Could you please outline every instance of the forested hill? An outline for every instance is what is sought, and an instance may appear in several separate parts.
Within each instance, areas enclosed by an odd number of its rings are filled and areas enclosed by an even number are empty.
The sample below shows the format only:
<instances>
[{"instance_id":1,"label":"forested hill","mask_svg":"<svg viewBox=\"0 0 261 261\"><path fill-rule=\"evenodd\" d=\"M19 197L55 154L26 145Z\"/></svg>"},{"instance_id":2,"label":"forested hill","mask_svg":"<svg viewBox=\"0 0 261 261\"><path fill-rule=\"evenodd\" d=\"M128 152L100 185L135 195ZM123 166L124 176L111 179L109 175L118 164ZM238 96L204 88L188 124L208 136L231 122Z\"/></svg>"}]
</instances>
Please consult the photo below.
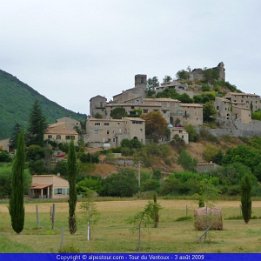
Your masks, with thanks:
<instances>
[{"instance_id":1,"label":"forested hill","mask_svg":"<svg viewBox=\"0 0 261 261\"><path fill-rule=\"evenodd\" d=\"M35 90L12 75L1 70L0 71L0 139L10 137L13 128L16 123L20 124L24 127L26 127L32 106L35 100L38 100L41 106L42 111L46 118L48 123L52 123L58 118L68 116L78 120L82 120L85 118L85 114L76 113L67 109L48 99L36 91Z\"/></svg>"}]
</instances>

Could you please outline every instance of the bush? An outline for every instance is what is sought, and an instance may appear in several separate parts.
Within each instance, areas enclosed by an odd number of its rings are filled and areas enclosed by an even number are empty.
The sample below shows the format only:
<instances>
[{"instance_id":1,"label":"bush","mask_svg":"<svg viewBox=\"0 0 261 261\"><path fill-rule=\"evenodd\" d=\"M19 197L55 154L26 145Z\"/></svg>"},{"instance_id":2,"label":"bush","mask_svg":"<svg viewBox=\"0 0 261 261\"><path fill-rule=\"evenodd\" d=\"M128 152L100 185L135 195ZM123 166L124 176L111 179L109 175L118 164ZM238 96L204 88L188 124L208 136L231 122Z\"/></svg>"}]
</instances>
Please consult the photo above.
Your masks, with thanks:
<instances>
[{"instance_id":1,"label":"bush","mask_svg":"<svg viewBox=\"0 0 261 261\"><path fill-rule=\"evenodd\" d=\"M186 127L185 125L185 129L188 133L189 137L189 141L192 142L197 142L199 138L199 136L195 128L191 125L187 125Z\"/></svg>"},{"instance_id":2,"label":"bush","mask_svg":"<svg viewBox=\"0 0 261 261\"><path fill-rule=\"evenodd\" d=\"M203 157L206 161L210 162L210 161L214 162L218 164L221 164L222 162L223 154L221 150L216 147L211 145L207 145L204 151L203 152Z\"/></svg>"},{"instance_id":3,"label":"bush","mask_svg":"<svg viewBox=\"0 0 261 261\"><path fill-rule=\"evenodd\" d=\"M102 181L102 188L100 194L100 195L105 196L113 196L126 197L130 197L134 195L134 194L138 192L138 182L134 171L129 169L122 169L119 173L115 174L113 174Z\"/></svg>"},{"instance_id":4,"label":"bush","mask_svg":"<svg viewBox=\"0 0 261 261\"><path fill-rule=\"evenodd\" d=\"M29 168L31 173L34 174L42 174L46 172L46 169L44 160L40 159L39 160L31 161L29 163Z\"/></svg>"},{"instance_id":5,"label":"bush","mask_svg":"<svg viewBox=\"0 0 261 261\"><path fill-rule=\"evenodd\" d=\"M101 190L102 185L101 180L99 177L87 177L77 183L76 187L77 189L77 193L84 194L89 190L91 190L97 192L99 194Z\"/></svg>"},{"instance_id":6,"label":"bush","mask_svg":"<svg viewBox=\"0 0 261 261\"><path fill-rule=\"evenodd\" d=\"M7 151L0 151L0 162L11 162L12 160L11 156L10 155Z\"/></svg>"},{"instance_id":7,"label":"bush","mask_svg":"<svg viewBox=\"0 0 261 261\"><path fill-rule=\"evenodd\" d=\"M179 156L178 161L178 162L184 169L192 171L194 170L197 164L197 161L190 156L185 150L182 150Z\"/></svg>"},{"instance_id":8,"label":"bush","mask_svg":"<svg viewBox=\"0 0 261 261\"><path fill-rule=\"evenodd\" d=\"M10 165L0 166L0 198L8 197L10 195L11 189L11 184L12 166ZM31 184L31 176L27 168L24 172L24 189L25 193L27 193Z\"/></svg>"},{"instance_id":9,"label":"bush","mask_svg":"<svg viewBox=\"0 0 261 261\"><path fill-rule=\"evenodd\" d=\"M31 160L33 161L41 159L43 159L45 155L44 150L41 146L37 145L30 145L27 149L27 154L26 152L27 160Z\"/></svg>"},{"instance_id":10,"label":"bush","mask_svg":"<svg viewBox=\"0 0 261 261\"><path fill-rule=\"evenodd\" d=\"M55 173L60 173L61 176L66 177L68 173L67 170L68 172L67 167L67 161L63 160L58 162L57 162L55 167L54 170Z\"/></svg>"},{"instance_id":11,"label":"bush","mask_svg":"<svg viewBox=\"0 0 261 261\"><path fill-rule=\"evenodd\" d=\"M88 154L83 153L82 152L79 156L80 161L84 163L99 163L99 158L98 154L94 154L86 153Z\"/></svg>"}]
</instances>

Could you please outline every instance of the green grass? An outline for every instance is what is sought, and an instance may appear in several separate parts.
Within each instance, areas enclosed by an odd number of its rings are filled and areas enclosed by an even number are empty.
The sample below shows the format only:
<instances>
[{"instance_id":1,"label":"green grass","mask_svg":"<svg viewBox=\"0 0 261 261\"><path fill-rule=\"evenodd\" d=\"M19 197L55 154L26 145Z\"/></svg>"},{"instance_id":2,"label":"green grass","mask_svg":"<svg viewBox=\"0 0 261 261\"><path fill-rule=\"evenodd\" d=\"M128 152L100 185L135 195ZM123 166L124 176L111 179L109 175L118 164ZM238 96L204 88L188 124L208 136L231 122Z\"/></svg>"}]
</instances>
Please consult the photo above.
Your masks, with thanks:
<instances>
[{"instance_id":1,"label":"green grass","mask_svg":"<svg viewBox=\"0 0 261 261\"><path fill-rule=\"evenodd\" d=\"M52 203L41 203L37 202L40 213L40 228L36 228L35 204L30 203L26 205L25 227L21 234L17 235L12 231L9 215L6 206L2 204L0 206L0 252L58 252L60 247L61 234L61 230L64 229L64 249L75 249L81 252L135 252L137 244L137 234L128 223L127 220L143 209L148 200L133 200L125 201L109 201L96 203L97 209L100 213L100 217L92 232L93 239L88 242L86 239L86 229L87 229L85 217L80 211L77 211L77 221L78 229L75 235L70 235L68 228L68 208L67 203L56 203L56 215L55 230L51 229L49 210ZM261 223L260 219L253 219L247 225L241 220L229 220L226 218L239 215L239 202L224 201L220 202L216 202L217 206L222 208L224 227L224 231L210 231L207 243L198 243L198 239L203 232L194 230L193 218L187 219L193 217L194 210L197 206L197 202L189 200L158 200L163 207L160 213L160 219L159 228L142 229L142 236L141 251L148 252L260 252L261 234ZM261 203L254 201L253 216L261 216ZM186 215L186 205L187 207L187 218Z\"/></svg>"}]
</instances>

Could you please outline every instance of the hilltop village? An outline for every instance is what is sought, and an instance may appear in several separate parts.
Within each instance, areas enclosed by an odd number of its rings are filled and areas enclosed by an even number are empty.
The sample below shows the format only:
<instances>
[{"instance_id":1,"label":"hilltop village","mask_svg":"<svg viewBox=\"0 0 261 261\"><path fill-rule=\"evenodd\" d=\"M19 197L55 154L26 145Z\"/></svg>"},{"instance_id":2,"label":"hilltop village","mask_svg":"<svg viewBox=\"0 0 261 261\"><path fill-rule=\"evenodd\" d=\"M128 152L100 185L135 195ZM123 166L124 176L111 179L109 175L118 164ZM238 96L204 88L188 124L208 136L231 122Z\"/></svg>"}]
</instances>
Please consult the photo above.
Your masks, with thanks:
<instances>
[{"instance_id":1,"label":"hilltop village","mask_svg":"<svg viewBox=\"0 0 261 261\"><path fill-rule=\"evenodd\" d=\"M135 82L134 87L126 90L119 94L114 95L112 100L108 101L106 97L98 95L90 99L90 115L87 119L86 124L86 133L84 136L85 143L92 147L114 147L119 146L122 140L137 138L141 143L145 144L146 140L145 129L145 120L140 116L153 112L159 112L166 121L170 133L167 140L172 140L177 134L187 145L189 141L188 133L185 127L189 125L194 127L198 130L204 126L215 136L229 135L234 136L252 136L261 134L261 121L251 119L252 113L261 109L261 97L255 94L244 93L237 90L222 92L223 85L226 86L224 65L221 61L218 66L210 69L197 69L185 71L180 71L180 79L173 80L168 78L162 83L148 86L148 82L147 75L141 74L135 75ZM45 134L45 138L49 139L65 141L70 137L76 141L78 140L79 134L75 129L80 123L72 119L65 118L57 120L57 123L50 125ZM204 120L204 104L201 102L193 102L193 97L209 97L213 105L215 111L212 119L215 123L214 127L209 127ZM189 102L185 102L162 95L163 93L167 94L173 92L182 97L187 97ZM217 87L213 87L211 76L208 83L206 79L208 71L214 74L215 81L221 85ZM113 117L115 111L124 112L119 116ZM207 91L204 91L203 81L207 87ZM154 95L148 95L150 91Z\"/></svg>"}]
</instances>

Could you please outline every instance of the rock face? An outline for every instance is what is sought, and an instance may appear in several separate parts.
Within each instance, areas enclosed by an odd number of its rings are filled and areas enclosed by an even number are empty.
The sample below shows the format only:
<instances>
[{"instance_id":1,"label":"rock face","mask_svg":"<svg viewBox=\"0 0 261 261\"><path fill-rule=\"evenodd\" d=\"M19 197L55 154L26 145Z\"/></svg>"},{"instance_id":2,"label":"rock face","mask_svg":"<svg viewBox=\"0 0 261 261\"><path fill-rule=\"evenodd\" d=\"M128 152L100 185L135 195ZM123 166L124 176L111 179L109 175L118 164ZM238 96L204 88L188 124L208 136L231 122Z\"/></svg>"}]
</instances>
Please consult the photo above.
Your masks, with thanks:
<instances>
[{"instance_id":1,"label":"rock face","mask_svg":"<svg viewBox=\"0 0 261 261\"><path fill-rule=\"evenodd\" d=\"M223 222L221 209L217 208L204 207L200 208L199 208L194 211L194 225L196 230L204 230L208 229L211 230L223 230Z\"/></svg>"}]
</instances>

